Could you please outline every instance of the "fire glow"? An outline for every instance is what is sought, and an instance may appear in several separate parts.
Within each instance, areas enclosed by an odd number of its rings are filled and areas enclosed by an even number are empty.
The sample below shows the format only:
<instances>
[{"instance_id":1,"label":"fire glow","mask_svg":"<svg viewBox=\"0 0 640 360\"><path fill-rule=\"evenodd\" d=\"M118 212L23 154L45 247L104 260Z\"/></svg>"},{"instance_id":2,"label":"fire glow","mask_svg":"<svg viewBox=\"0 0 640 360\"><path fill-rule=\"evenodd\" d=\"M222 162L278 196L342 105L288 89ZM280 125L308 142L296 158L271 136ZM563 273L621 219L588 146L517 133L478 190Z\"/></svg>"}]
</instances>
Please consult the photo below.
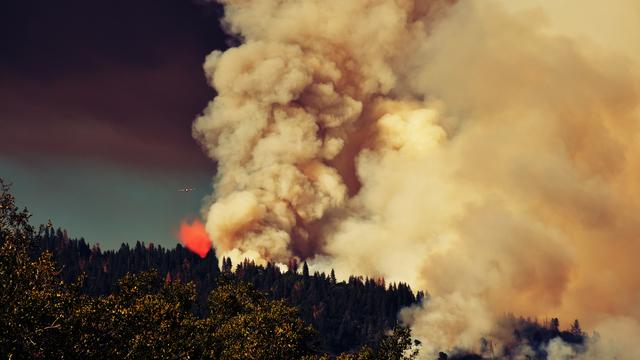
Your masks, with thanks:
<instances>
[{"instance_id":1,"label":"fire glow","mask_svg":"<svg viewBox=\"0 0 640 360\"><path fill-rule=\"evenodd\" d=\"M211 250L212 242L207 233L203 224L199 219L195 219L190 225L188 221L182 220L178 234L180 242L189 250L197 254L202 258L206 258L207 253Z\"/></svg>"}]
</instances>

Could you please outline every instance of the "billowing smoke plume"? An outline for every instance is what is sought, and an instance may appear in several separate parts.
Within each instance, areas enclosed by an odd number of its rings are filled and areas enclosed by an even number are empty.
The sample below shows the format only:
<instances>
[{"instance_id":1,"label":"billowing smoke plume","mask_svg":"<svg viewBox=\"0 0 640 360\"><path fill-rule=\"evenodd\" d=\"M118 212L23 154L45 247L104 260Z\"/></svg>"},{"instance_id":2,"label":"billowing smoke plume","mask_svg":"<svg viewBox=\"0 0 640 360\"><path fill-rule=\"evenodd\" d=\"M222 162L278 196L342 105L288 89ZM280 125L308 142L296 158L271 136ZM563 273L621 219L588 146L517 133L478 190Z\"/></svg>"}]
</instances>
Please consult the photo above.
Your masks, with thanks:
<instances>
[{"instance_id":1,"label":"billowing smoke plume","mask_svg":"<svg viewBox=\"0 0 640 360\"><path fill-rule=\"evenodd\" d=\"M318 231L328 213L346 207L348 194L357 190L353 163L362 142L367 139L366 126L377 98L388 94L396 85L397 76L393 63L399 61L409 49L405 43L407 39L424 36L426 19L436 6L418 6L411 1L285 1L227 1L225 22L231 32L243 37L246 43L223 53L213 52L206 60L205 69L218 95L195 123L195 133L218 164L219 175L215 185L215 202L209 211L207 227L219 251L237 251L243 256L286 262L291 256L310 257L322 251L322 239Z\"/></svg>"},{"instance_id":2,"label":"billowing smoke plume","mask_svg":"<svg viewBox=\"0 0 640 360\"><path fill-rule=\"evenodd\" d=\"M225 0L225 26L245 42L239 47L209 55L204 67L218 94L194 126L194 133L218 164L213 205L208 210L206 228L221 255L287 263L291 257L309 258L316 267L335 267L337 274L358 273L405 281L432 293L427 306L405 310L401 315L424 341L427 353L456 346L474 347L479 337L493 334L497 316L506 312L542 317L556 315L566 319L580 318L589 327L602 328L602 337L634 336L640 317L640 282L636 259L640 250L640 138L640 5L634 0L622 0L605 4L596 0L536 1L462 0L458 2L405 0ZM610 356L614 348L603 339L588 356ZM560 360L570 350L555 342L549 351Z\"/></svg>"}]
</instances>

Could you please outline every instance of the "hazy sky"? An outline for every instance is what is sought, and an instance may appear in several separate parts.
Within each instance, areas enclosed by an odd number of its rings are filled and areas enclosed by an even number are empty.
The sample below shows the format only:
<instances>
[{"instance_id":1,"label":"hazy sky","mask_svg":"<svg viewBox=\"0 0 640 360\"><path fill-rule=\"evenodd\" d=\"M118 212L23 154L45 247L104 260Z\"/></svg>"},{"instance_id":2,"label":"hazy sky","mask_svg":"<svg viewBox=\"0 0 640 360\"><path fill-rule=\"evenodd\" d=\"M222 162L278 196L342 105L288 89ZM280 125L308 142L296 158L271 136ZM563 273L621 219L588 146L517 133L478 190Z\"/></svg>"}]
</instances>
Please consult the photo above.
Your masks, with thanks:
<instances>
[{"instance_id":1,"label":"hazy sky","mask_svg":"<svg viewBox=\"0 0 640 360\"><path fill-rule=\"evenodd\" d=\"M39 0L8 0L0 14L0 142L0 177L14 184L12 190L20 205L28 206L34 216L34 223L52 221L75 237L84 236L90 243L99 242L103 248L117 247L122 242L146 241L173 247L176 241L174 232L183 216L196 216L203 197L208 194L215 164L204 156L199 146L191 137L191 122L215 94L207 85L201 66L205 55L214 49L224 48L226 39L218 24L221 10L217 5L186 0L102 0L98 1L66 0L55 2ZM198 187L193 193L176 192L182 186Z\"/></svg>"}]
</instances>

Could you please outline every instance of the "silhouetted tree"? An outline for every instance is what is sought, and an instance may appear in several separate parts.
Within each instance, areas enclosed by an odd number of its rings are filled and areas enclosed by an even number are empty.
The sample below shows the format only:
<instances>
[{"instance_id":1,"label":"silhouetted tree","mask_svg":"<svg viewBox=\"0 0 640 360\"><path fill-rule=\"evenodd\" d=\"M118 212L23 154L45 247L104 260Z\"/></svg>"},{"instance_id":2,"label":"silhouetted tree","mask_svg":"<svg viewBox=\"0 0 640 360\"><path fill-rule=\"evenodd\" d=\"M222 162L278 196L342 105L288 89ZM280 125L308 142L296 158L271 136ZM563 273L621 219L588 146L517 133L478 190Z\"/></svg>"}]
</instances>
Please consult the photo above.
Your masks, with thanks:
<instances>
[{"instance_id":1,"label":"silhouetted tree","mask_svg":"<svg viewBox=\"0 0 640 360\"><path fill-rule=\"evenodd\" d=\"M576 318L570 328L569 332L575 336L583 336L584 334L580 326L579 320L577 319Z\"/></svg>"},{"instance_id":2,"label":"silhouetted tree","mask_svg":"<svg viewBox=\"0 0 640 360\"><path fill-rule=\"evenodd\" d=\"M557 318L552 318L550 324L550 330L555 333L558 333L559 331L559 319Z\"/></svg>"}]
</instances>

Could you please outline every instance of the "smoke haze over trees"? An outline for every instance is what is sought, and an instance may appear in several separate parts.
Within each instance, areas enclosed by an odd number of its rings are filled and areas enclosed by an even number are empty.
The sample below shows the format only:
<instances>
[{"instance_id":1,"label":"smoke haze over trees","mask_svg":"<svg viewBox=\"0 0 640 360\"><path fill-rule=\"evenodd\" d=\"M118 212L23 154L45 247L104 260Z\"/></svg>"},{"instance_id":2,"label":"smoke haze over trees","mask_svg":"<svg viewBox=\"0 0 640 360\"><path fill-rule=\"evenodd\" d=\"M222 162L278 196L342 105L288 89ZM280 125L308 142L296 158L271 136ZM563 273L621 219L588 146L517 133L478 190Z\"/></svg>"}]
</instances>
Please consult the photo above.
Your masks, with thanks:
<instances>
[{"instance_id":1,"label":"smoke haze over trees","mask_svg":"<svg viewBox=\"0 0 640 360\"><path fill-rule=\"evenodd\" d=\"M494 334L505 311L540 317L582 318L585 324L599 330L608 345L585 357L616 357L620 351L640 359L638 295L640 288L636 254L640 252L640 227L635 215L640 211L640 40L640 8L637 0L618 0L611 4L595 0L375 0L369 1L315 0L284 1L264 0L220 0L225 9L223 21L228 32L242 40L235 48L209 53L203 66L216 95L194 123L194 135L217 166L212 196L206 210L206 228L220 256L286 263L292 258L306 259L312 268L334 269L340 278L354 273L406 282L414 288L430 289L429 306L409 308L400 314L424 345L424 352L437 356L437 349L474 345L478 338ZM571 348L554 347L557 356L568 356Z\"/></svg>"}]
</instances>

